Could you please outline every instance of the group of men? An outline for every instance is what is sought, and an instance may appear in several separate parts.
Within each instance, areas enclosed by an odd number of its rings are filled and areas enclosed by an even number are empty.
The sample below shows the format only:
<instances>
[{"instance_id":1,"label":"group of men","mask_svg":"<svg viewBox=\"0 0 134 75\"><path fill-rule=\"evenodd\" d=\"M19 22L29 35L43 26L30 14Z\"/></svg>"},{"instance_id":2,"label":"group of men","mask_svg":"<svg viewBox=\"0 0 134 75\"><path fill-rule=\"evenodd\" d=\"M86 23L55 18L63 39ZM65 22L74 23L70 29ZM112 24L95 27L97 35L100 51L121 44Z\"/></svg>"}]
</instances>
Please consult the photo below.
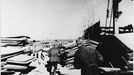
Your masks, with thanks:
<instances>
[{"instance_id":1,"label":"group of men","mask_svg":"<svg viewBox=\"0 0 134 75\"><path fill-rule=\"evenodd\" d=\"M75 69L81 69L81 75L99 75L99 69L97 63L99 61L103 62L101 61L103 61L103 56L96 50L92 48L88 47L84 45L84 38L80 37L76 40L77 47L78 45L78 50L75 52L74 57L74 61L73 66L74 64ZM53 45L48 52L48 57L50 58L48 62L47 63L46 68L47 66L47 70L50 74L51 75L56 75L57 65L60 64L61 60L60 56L61 54L61 50L62 46L60 45Z\"/></svg>"}]
</instances>

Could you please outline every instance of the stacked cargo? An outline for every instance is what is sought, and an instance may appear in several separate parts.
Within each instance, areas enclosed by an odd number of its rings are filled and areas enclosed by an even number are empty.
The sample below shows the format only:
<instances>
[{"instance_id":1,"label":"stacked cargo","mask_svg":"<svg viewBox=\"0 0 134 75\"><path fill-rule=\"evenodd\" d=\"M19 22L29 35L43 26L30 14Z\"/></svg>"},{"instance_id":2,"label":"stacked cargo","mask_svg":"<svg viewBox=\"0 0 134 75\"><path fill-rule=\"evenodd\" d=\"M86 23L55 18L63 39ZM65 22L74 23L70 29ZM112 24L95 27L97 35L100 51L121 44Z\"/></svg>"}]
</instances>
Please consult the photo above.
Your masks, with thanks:
<instances>
[{"instance_id":1,"label":"stacked cargo","mask_svg":"<svg viewBox=\"0 0 134 75\"><path fill-rule=\"evenodd\" d=\"M22 54L26 54L30 52L31 52L30 46L24 47L20 48L22 47L15 47L9 46L7 47L1 47L1 61L4 61L11 57L12 57Z\"/></svg>"},{"instance_id":2,"label":"stacked cargo","mask_svg":"<svg viewBox=\"0 0 134 75\"><path fill-rule=\"evenodd\" d=\"M64 51L67 55L66 62L67 66L69 69L73 69L74 68L73 64L74 60L74 55L75 53L78 49L78 47L76 43L70 43L66 45L64 45L65 49ZM88 47L92 47L90 48L96 49L96 48L99 43L95 41L91 40L85 40L85 45Z\"/></svg>"},{"instance_id":3,"label":"stacked cargo","mask_svg":"<svg viewBox=\"0 0 134 75\"><path fill-rule=\"evenodd\" d=\"M1 37L1 46L5 47L8 46L24 46L28 44L29 44L28 41L29 38L30 40L30 37L22 36L18 37Z\"/></svg>"},{"instance_id":4,"label":"stacked cargo","mask_svg":"<svg viewBox=\"0 0 134 75\"><path fill-rule=\"evenodd\" d=\"M26 71L27 71L32 68L28 65L34 60L36 59L34 57L22 54L21 55L15 56L6 60L6 64L5 62L4 66L2 66L3 70L4 70L8 72L15 72L26 73Z\"/></svg>"},{"instance_id":5,"label":"stacked cargo","mask_svg":"<svg viewBox=\"0 0 134 75\"><path fill-rule=\"evenodd\" d=\"M1 37L1 74L4 75L11 75L17 72L14 70L23 70L27 68L28 67L23 64L27 64L29 61L29 60L24 62L20 62L22 63L18 62L19 61L23 61L22 58L22 57L25 59L29 59L28 57L24 57L30 50L29 49L30 46L24 46L28 44L28 40L30 37L23 36L20 36L16 37ZM17 60L16 56L17 58L18 56L18 61L15 60ZM11 59L13 60L10 60Z\"/></svg>"}]
</instances>

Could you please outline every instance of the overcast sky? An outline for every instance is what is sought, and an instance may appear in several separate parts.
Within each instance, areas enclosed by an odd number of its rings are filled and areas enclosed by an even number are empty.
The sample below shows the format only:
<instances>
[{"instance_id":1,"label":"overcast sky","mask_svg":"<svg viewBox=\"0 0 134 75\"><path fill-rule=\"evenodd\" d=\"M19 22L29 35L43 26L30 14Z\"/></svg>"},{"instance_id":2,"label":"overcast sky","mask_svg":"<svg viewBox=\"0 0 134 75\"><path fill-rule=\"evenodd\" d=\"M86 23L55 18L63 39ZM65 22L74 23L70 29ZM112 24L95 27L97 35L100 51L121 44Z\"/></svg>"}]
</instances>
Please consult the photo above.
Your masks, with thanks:
<instances>
[{"instance_id":1,"label":"overcast sky","mask_svg":"<svg viewBox=\"0 0 134 75\"><path fill-rule=\"evenodd\" d=\"M76 39L77 37L82 35L84 29L89 25L98 21L99 20L101 21L101 25L104 25L105 21L106 13L107 0L2 0L2 19L1 17L2 26L1 35L4 36L8 36L25 35L29 36L34 39ZM119 26L124 26L130 24L134 24L134 19L133 15L134 11L134 7L131 6L133 6L131 0L123 0L121 4L120 9L123 10L123 16L122 14L119 20L118 25ZM89 23L88 21L89 19Z\"/></svg>"},{"instance_id":2,"label":"overcast sky","mask_svg":"<svg viewBox=\"0 0 134 75\"><path fill-rule=\"evenodd\" d=\"M100 14L101 16L105 15L106 6L107 4L107 0L2 0L2 36L8 36L21 35L25 35L30 36L35 39L47 39L45 38L54 39L74 39L82 35L84 28L88 27L86 26L84 26L84 24L88 25L87 24L88 19L90 19L89 25L90 24L100 19ZM102 12L95 12L98 10ZM98 13L99 13L99 17L98 14ZM96 18L91 18L94 17Z\"/></svg>"},{"instance_id":3,"label":"overcast sky","mask_svg":"<svg viewBox=\"0 0 134 75\"><path fill-rule=\"evenodd\" d=\"M63 38L74 38L78 37L81 33L81 27L83 18L87 10L85 5L86 3L86 1L82 0L2 0L2 35L4 36L23 35L27 35L33 37L31 38L40 39L44 39L48 38L52 39Z\"/></svg>"}]
</instances>

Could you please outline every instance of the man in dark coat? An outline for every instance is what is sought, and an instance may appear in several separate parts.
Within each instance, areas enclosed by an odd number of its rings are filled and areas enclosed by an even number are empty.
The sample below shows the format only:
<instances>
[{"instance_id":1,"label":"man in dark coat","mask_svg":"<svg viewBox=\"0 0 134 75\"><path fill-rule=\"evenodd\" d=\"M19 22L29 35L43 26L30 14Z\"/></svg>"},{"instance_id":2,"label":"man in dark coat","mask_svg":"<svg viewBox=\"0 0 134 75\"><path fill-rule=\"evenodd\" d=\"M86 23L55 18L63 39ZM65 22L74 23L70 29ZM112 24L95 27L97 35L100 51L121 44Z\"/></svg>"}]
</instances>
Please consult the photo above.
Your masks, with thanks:
<instances>
[{"instance_id":1,"label":"man in dark coat","mask_svg":"<svg viewBox=\"0 0 134 75\"><path fill-rule=\"evenodd\" d=\"M74 61L74 67L78 69L81 69L81 75L98 75L99 73L99 71L97 63L98 60L102 61L103 59L102 55L97 51L94 49L90 47L86 47L84 44L84 39L83 38L79 38L76 42L78 46L79 49L77 50L74 56L75 56Z\"/></svg>"}]
</instances>

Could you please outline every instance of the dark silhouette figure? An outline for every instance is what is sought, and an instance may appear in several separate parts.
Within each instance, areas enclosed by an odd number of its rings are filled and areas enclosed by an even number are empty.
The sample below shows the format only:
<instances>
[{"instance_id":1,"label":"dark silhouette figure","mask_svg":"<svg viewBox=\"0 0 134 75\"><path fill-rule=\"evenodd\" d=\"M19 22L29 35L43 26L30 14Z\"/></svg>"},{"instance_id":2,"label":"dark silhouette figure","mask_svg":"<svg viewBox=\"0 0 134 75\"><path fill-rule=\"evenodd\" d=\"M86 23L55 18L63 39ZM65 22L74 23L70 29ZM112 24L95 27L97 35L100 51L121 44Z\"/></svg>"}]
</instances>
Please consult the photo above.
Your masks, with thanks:
<instances>
[{"instance_id":1,"label":"dark silhouette figure","mask_svg":"<svg viewBox=\"0 0 134 75\"><path fill-rule=\"evenodd\" d=\"M79 48L76 52L74 56L75 56L74 61L74 67L78 69L81 69L81 75L98 75L99 73L99 69L97 63L98 60L102 61L103 59L102 55L97 51L96 50L89 47L86 47L84 44L84 39L83 38L79 38L76 42L77 42Z\"/></svg>"}]
</instances>

